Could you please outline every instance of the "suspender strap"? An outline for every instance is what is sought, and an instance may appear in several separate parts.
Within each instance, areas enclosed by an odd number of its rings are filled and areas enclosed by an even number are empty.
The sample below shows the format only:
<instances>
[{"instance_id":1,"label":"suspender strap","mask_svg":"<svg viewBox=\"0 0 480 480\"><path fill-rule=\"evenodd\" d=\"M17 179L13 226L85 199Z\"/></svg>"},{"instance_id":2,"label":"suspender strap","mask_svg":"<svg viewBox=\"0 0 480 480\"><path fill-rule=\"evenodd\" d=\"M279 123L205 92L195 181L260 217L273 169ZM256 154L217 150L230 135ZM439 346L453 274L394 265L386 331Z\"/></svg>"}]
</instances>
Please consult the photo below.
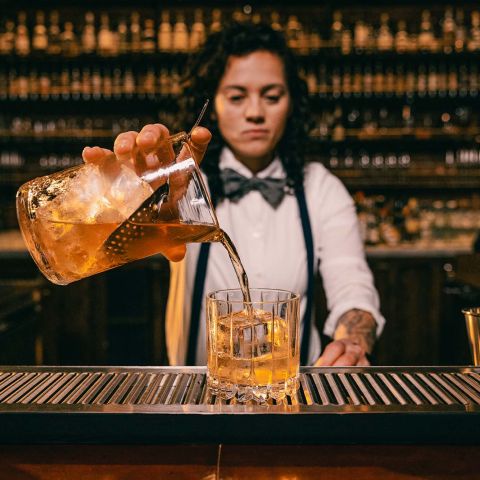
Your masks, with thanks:
<instances>
[{"instance_id":1,"label":"suspender strap","mask_svg":"<svg viewBox=\"0 0 480 480\"><path fill-rule=\"evenodd\" d=\"M211 243L201 243L195 276L193 294L192 298L191 313L190 328L188 342L187 358L186 361L187 365L195 365L196 361L196 356L200 318L206 275L207 266Z\"/></svg>"},{"instance_id":2,"label":"suspender strap","mask_svg":"<svg viewBox=\"0 0 480 480\"><path fill-rule=\"evenodd\" d=\"M303 332L301 340L300 360L302 365L306 365L308 362L308 357L310 340L312 324L311 326L312 309L314 296L314 247L312 231L303 187L296 190L296 195L298 203L301 219L307 255L307 268L308 272L307 289L307 300L306 309L303 320Z\"/></svg>"},{"instance_id":3,"label":"suspender strap","mask_svg":"<svg viewBox=\"0 0 480 480\"><path fill-rule=\"evenodd\" d=\"M300 213L307 254L307 268L308 272L307 291L307 302L305 314L303 320L303 333L301 341L301 364L305 365L308 361L308 355L311 332L311 325L312 307L314 295L314 255L313 238L310 221L303 188L296 190L296 195ZM191 317L187 356L187 365L195 365L200 321L200 316L203 300L209 253L211 244L209 243L201 243L195 276L191 308Z\"/></svg>"}]
</instances>

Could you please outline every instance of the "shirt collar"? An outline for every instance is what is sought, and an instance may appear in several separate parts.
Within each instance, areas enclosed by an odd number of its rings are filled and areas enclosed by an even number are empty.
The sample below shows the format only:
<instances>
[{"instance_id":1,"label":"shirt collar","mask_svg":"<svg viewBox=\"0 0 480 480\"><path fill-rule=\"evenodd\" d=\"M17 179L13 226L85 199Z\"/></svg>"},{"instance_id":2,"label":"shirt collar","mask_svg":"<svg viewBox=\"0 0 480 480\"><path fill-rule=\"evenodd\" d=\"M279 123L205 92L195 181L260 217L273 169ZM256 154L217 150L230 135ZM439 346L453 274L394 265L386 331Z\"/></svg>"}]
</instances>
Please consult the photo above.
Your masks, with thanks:
<instances>
[{"instance_id":1,"label":"shirt collar","mask_svg":"<svg viewBox=\"0 0 480 480\"><path fill-rule=\"evenodd\" d=\"M235 158L234 154L228 147L224 146L220 154L219 165L220 169L231 168L247 178L251 178L255 176L259 178L285 178L285 171L278 155L262 170L258 172L254 175L245 165Z\"/></svg>"}]
</instances>

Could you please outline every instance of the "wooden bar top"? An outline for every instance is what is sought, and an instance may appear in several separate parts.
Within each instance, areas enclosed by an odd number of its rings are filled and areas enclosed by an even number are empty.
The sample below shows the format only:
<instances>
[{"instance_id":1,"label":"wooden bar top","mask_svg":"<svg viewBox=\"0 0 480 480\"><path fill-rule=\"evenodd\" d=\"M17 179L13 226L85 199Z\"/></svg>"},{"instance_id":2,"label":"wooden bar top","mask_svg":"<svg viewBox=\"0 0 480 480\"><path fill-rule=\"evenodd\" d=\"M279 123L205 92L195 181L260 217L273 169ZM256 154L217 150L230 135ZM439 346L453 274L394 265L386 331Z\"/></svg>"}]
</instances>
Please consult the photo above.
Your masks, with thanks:
<instances>
[{"instance_id":1,"label":"wooden bar top","mask_svg":"<svg viewBox=\"0 0 480 480\"><path fill-rule=\"evenodd\" d=\"M439 445L284 445L65 445L1 445L0 450L0 480L115 480L196 479L213 480L217 479L302 480L370 480L375 478L385 480L465 480L480 479L480 469L478 465L480 446Z\"/></svg>"}]
</instances>

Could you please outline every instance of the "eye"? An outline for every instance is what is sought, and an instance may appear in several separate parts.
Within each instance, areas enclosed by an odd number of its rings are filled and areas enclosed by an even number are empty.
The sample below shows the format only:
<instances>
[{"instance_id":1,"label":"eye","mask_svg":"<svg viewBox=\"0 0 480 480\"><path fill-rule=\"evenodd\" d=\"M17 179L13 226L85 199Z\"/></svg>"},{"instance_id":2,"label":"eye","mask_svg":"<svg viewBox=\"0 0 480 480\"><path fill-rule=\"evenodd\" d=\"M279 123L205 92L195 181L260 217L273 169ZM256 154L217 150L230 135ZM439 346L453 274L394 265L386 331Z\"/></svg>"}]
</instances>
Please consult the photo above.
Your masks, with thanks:
<instances>
[{"instance_id":1,"label":"eye","mask_svg":"<svg viewBox=\"0 0 480 480\"><path fill-rule=\"evenodd\" d=\"M241 95L235 95L228 98L228 100L232 103L240 103L244 97Z\"/></svg>"},{"instance_id":2,"label":"eye","mask_svg":"<svg viewBox=\"0 0 480 480\"><path fill-rule=\"evenodd\" d=\"M278 103L281 97L278 95L267 95L265 98L268 103L273 104Z\"/></svg>"}]
</instances>

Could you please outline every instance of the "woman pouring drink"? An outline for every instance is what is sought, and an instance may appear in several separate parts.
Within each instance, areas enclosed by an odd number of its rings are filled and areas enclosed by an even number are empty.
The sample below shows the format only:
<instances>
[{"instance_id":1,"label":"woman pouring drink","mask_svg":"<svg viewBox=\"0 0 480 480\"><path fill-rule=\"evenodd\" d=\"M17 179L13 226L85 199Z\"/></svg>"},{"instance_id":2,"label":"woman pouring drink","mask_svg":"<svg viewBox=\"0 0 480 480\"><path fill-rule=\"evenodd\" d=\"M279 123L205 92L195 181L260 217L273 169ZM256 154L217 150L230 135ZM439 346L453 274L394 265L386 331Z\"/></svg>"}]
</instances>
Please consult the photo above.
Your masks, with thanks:
<instances>
[{"instance_id":1,"label":"woman pouring drink","mask_svg":"<svg viewBox=\"0 0 480 480\"><path fill-rule=\"evenodd\" d=\"M295 59L280 33L263 24L234 24L208 38L202 50L195 55L188 69L182 96L182 126L192 124L205 99L210 97L214 102L202 123L208 128L198 127L192 132L192 148L201 168L213 201L221 228L229 235L236 247L253 287L273 287L301 293L300 317L301 363L326 366L369 365L368 357L385 322L379 310L379 301L365 257L354 204L343 184L320 163L307 161L304 152L309 133L308 98L305 82L299 77ZM205 294L214 290L238 287L238 282L225 249L218 243L201 243L178 247L166 253L170 261L171 276L166 324L168 357L171 365L206 364ZM139 170L156 167L156 151L170 134L166 125L150 124L139 131L122 133L115 139L114 152L119 160ZM334 339L322 351L319 334L314 323L314 278L321 273L329 311L322 333ZM98 147L86 147L83 154L85 162L96 162L112 152Z\"/></svg>"}]
</instances>

